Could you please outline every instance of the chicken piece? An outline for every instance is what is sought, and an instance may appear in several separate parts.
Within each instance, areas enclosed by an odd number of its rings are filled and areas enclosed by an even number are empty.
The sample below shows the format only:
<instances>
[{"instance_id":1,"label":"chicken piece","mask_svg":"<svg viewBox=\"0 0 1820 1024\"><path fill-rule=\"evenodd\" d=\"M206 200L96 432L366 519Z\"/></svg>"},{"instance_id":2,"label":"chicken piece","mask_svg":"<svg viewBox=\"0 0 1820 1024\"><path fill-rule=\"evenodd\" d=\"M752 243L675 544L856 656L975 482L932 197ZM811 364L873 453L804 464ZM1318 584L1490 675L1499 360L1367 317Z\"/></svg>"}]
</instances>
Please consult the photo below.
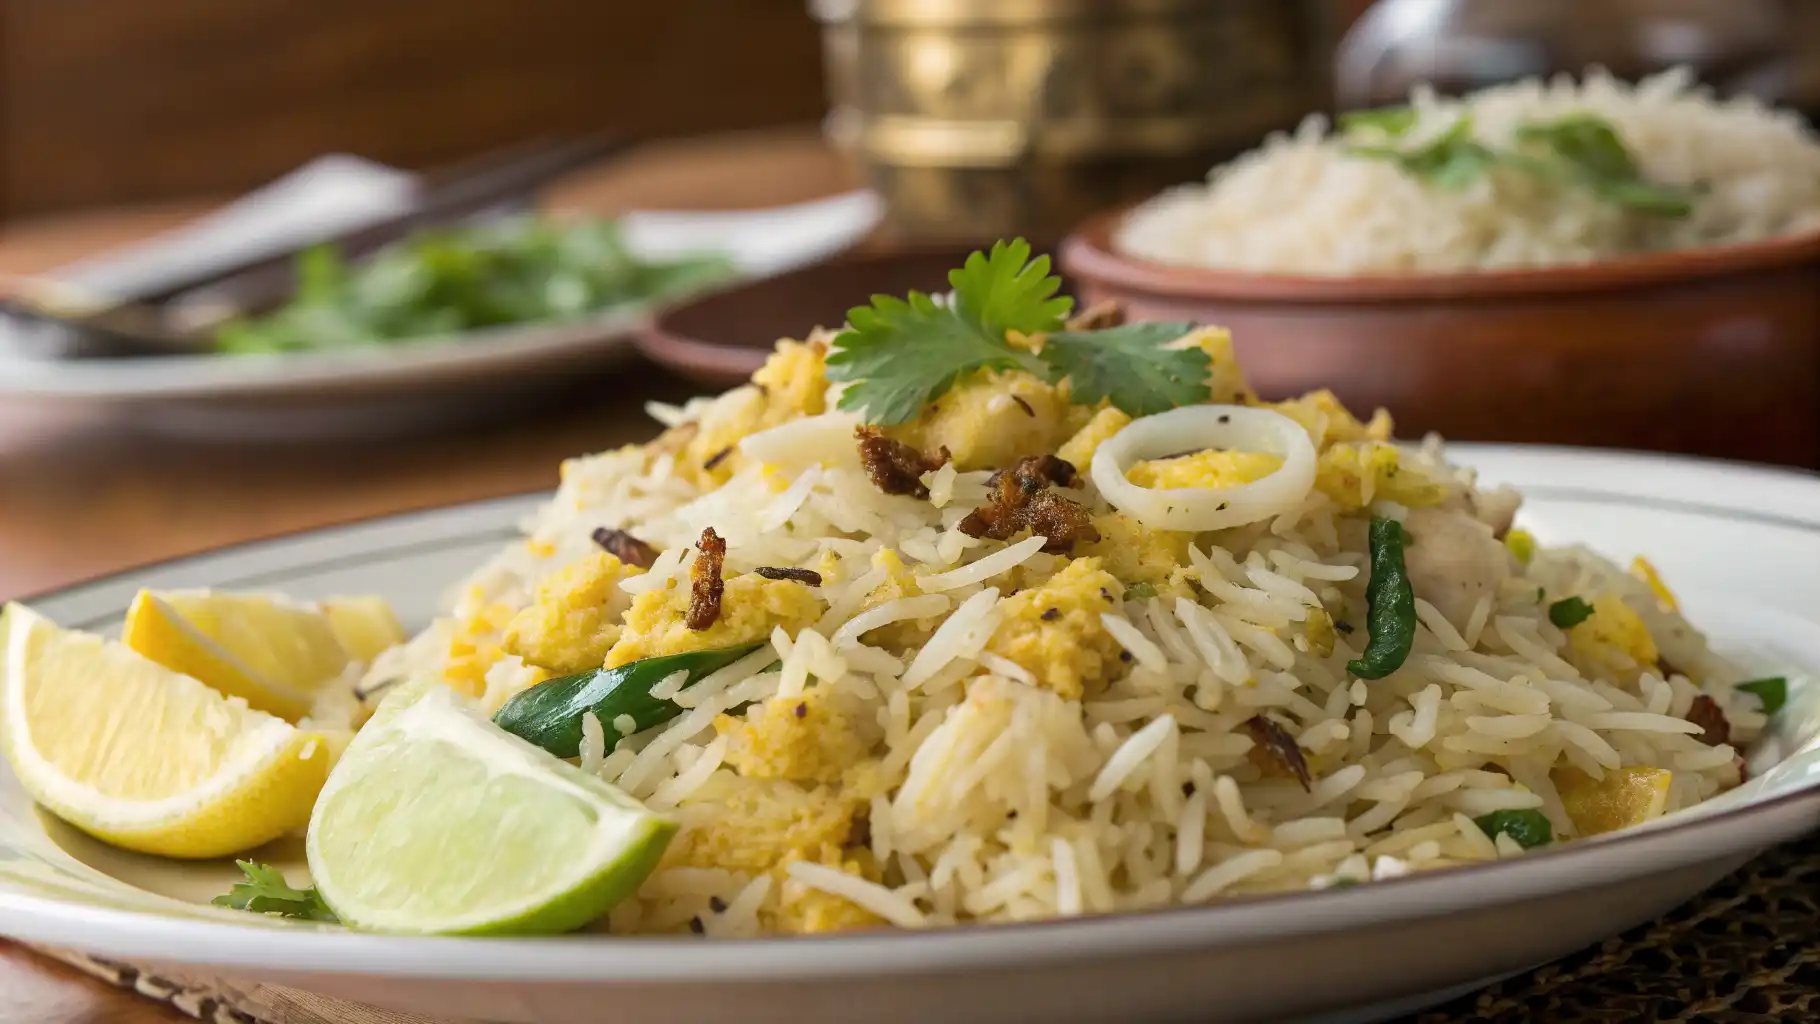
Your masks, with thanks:
<instances>
[{"instance_id":1,"label":"chicken piece","mask_svg":"<svg viewBox=\"0 0 1820 1024\"><path fill-rule=\"evenodd\" d=\"M987 650L1019 664L1035 677L1036 684L1072 701L1082 698L1089 685L1104 681L1118 662L1120 646L1104 628L1100 615L1116 607L1125 587L1103 568L1099 558L1076 558L1041 587L1016 593L1000 603L1004 617L987 644Z\"/></svg>"},{"instance_id":2,"label":"chicken piece","mask_svg":"<svg viewBox=\"0 0 1820 1024\"><path fill-rule=\"evenodd\" d=\"M965 377L925 409L916 420L886 430L889 436L927 454L947 448L959 472L1011 465L1023 456L1051 453L1072 431L1068 403L1059 395L1055 387L1030 374L1019 371L984 370Z\"/></svg>"},{"instance_id":3,"label":"chicken piece","mask_svg":"<svg viewBox=\"0 0 1820 1024\"><path fill-rule=\"evenodd\" d=\"M1093 456L1099 446L1132 422L1132 418L1117 408L1109 406L1100 410L1058 449L1057 456L1073 465L1084 474L1090 467Z\"/></svg>"},{"instance_id":4,"label":"chicken piece","mask_svg":"<svg viewBox=\"0 0 1820 1024\"><path fill-rule=\"evenodd\" d=\"M1080 555L1100 558L1105 569L1125 584L1148 583L1160 588L1164 586L1175 572L1188 563L1188 547L1194 535L1186 532L1151 529L1125 513L1111 512L1094 518L1092 523L1102 539L1079 550Z\"/></svg>"},{"instance_id":5,"label":"chicken piece","mask_svg":"<svg viewBox=\"0 0 1820 1024\"><path fill-rule=\"evenodd\" d=\"M560 676L599 667L620 636L619 618L630 605L630 598L619 589L618 582L638 572L610 554L595 553L557 571L538 585L533 603L515 616L504 631L503 650Z\"/></svg>"},{"instance_id":6,"label":"chicken piece","mask_svg":"<svg viewBox=\"0 0 1820 1024\"><path fill-rule=\"evenodd\" d=\"M754 573L748 573L725 580L719 617L705 630L690 629L685 620L691 603L691 588L672 585L638 594L626 615L621 636L606 656L604 666L610 668L647 658L730 647L763 640L779 625L791 635L820 618L823 603L808 586L792 580L768 580Z\"/></svg>"},{"instance_id":7,"label":"chicken piece","mask_svg":"<svg viewBox=\"0 0 1820 1024\"><path fill-rule=\"evenodd\" d=\"M808 782L836 782L863 760L867 749L849 716L832 703L823 687L815 686L796 697L776 697L751 707L742 718L723 713L714 720L715 732L728 738L726 761L746 778L774 778Z\"/></svg>"},{"instance_id":8,"label":"chicken piece","mask_svg":"<svg viewBox=\"0 0 1820 1024\"><path fill-rule=\"evenodd\" d=\"M1576 768L1562 767L1551 772L1551 779L1579 836L1583 838L1632 826L1660 817L1664 812L1672 778L1668 769L1640 767L1607 770L1602 778L1595 779Z\"/></svg>"},{"instance_id":9,"label":"chicken piece","mask_svg":"<svg viewBox=\"0 0 1820 1024\"><path fill-rule=\"evenodd\" d=\"M1370 441L1361 443L1343 442L1330 445L1319 456L1315 486L1344 511L1357 511L1380 497L1410 507L1423 507L1441 504L1450 496L1450 488L1430 478L1419 469L1404 465L1400 451L1392 444Z\"/></svg>"},{"instance_id":10,"label":"chicken piece","mask_svg":"<svg viewBox=\"0 0 1820 1024\"><path fill-rule=\"evenodd\" d=\"M1199 488L1229 488L1256 481L1276 472L1282 465L1282 457L1270 453L1214 450L1208 449L1167 458L1137 462L1127 469L1127 478L1138 486L1156 489Z\"/></svg>"},{"instance_id":11,"label":"chicken piece","mask_svg":"<svg viewBox=\"0 0 1820 1024\"><path fill-rule=\"evenodd\" d=\"M1414 542L1405 547L1404 558L1414 594L1433 605L1455 628L1464 629L1482 597L1495 600L1497 589L1510 575L1510 560L1506 547L1493 536L1490 528L1465 512L1435 508L1415 508L1409 512L1403 523Z\"/></svg>"}]
</instances>

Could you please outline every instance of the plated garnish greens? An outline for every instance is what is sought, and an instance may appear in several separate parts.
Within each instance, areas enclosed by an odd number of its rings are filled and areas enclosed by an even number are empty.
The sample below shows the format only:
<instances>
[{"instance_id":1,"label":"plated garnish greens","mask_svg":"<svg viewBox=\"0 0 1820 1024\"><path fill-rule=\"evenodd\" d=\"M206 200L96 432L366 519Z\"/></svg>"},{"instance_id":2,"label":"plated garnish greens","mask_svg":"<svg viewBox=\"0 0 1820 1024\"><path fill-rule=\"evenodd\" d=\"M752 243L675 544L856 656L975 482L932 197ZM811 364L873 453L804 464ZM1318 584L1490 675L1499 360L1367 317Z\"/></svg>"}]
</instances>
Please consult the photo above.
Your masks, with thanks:
<instances>
[{"instance_id":1,"label":"plated garnish greens","mask_svg":"<svg viewBox=\"0 0 1820 1024\"><path fill-rule=\"evenodd\" d=\"M733 265L718 255L659 261L641 259L627 248L614 222L599 220L557 221L541 218L517 218L422 232L359 263L346 263L333 246L318 246L298 255L296 294L286 305L269 313L224 324L216 332L217 349L230 353L266 353L393 343L506 325L572 320L614 308L671 298L730 278Z\"/></svg>"},{"instance_id":2,"label":"plated garnish greens","mask_svg":"<svg viewBox=\"0 0 1820 1024\"><path fill-rule=\"evenodd\" d=\"M431 624L406 642L381 600L297 601L183 591L141 595L119 644L66 631L17 605L7 611L0 736L24 785L54 813L112 844L172 856L223 856L306 826L311 887L251 858L223 906L322 925L425 934L605 931L739 936L1022 920L1208 902L1222 897L1332 887L1510 857L1655 820L1740 784L1743 748L1790 698L1786 676L1753 678L1711 651L1647 560L1624 569L1582 548L1546 546L1514 525L1521 497L1446 462L1439 445L1399 446L1386 412L1360 421L1326 391L1270 402L1252 392L1221 328L1127 322L1105 307L1077 314L1042 260L1016 241L971 256L946 295L874 299L838 329L782 342L747 386L652 412L667 428L654 441L566 462L559 491L513 544L473 576Z\"/></svg>"}]
</instances>

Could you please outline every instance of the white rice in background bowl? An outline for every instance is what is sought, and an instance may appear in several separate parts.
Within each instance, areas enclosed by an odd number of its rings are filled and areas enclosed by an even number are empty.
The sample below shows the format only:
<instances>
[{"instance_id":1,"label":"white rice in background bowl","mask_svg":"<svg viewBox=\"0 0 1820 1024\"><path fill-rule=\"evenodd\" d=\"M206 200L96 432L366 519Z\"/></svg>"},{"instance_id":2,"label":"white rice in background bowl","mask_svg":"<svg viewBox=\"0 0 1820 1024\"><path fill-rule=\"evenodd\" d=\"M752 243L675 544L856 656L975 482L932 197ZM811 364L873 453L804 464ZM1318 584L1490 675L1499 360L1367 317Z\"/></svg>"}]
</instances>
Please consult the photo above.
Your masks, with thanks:
<instances>
[{"instance_id":1,"label":"white rice in background bowl","mask_svg":"<svg viewBox=\"0 0 1820 1024\"><path fill-rule=\"evenodd\" d=\"M1373 126L1332 133L1324 116L1311 116L1292 134L1274 135L1260 148L1212 171L1206 183L1175 188L1136 209L1119 225L1112 244L1125 255L1169 264L1248 272L1332 276L1485 270L1587 263L1637 253L1750 242L1820 229L1820 141L1799 115L1743 97L1721 101L1694 84L1691 72L1678 68L1630 85L1596 69L1579 81L1567 76L1490 88L1462 99L1446 99L1420 89L1410 99L1411 122L1393 137ZM1472 139L1496 152L1510 151L1521 127L1588 115L1609 124L1648 183L1692 189L1691 211L1680 217L1627 210L1588 189L1500 164L1455 188L1438 185L1388 160L1356 153L1362 144L1409 152L1442 138L1467 118Z\"/></svg>"}]
</instances>

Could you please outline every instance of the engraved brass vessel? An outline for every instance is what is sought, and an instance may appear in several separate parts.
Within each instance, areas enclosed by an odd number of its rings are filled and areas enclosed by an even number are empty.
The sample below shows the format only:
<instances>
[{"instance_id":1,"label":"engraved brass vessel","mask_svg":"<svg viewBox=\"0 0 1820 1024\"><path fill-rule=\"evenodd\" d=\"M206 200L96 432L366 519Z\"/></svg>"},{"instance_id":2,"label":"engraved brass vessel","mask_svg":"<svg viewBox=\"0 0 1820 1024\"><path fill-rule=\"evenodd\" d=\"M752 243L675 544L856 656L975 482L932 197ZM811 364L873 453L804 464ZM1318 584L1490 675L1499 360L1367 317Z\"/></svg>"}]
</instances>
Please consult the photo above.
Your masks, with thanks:
<instances>
[{"instance_id":1,"label":"engraved brass vessel","mask_svg":"<svg viewBox=\"0 0 1820 1024\"><path fill-rule=\"evenodd\" d=\"M904 239L975 241L1016 233L1052 240L1089 213L1203 176L1213 164L1255 144L1270 130L1291 126L1304 112L1327 103L1326 54L1320 38L1320 0L814 0L810 7L823 24L830 97L829 136L862 163L887 203L889 225Z\"/></svg>"}]
</instances>

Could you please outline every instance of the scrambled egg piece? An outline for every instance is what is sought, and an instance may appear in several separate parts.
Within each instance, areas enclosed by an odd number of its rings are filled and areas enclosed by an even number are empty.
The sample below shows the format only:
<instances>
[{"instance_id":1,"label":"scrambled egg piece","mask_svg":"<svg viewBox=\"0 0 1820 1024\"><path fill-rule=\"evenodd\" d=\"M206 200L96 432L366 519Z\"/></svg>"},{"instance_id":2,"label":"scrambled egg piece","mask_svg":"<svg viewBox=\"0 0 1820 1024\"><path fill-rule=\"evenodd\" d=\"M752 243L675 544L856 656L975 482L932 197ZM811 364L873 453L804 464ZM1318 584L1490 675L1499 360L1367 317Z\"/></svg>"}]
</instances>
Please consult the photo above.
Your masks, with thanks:
<instances>
[{"instance_id":1,"label":"scrambled egg piece","mask_svg":"<svg viewBox=\"0 0 1820 1024\"><path fill-rule=\"evenodd\" d=\"M810 687L797 697L776 697L748 709L743 718L722 714L713 721L716 732L728 738L726 759L744 778L785 779L807 782L836 782L865 756L865 746L847 715L831 704L823 687Z\"/></svg>"},{"instance_id":2,"label":"scrambled egg piece","mask_svg":"<svg viewBox=\"0 0 1820 1024\"><path fill-rule=\"evenodd\" d=\"M1127 477L1136 485L1155 489L1196 488L1229 488L1256 481L1270 475L1282 466L1282 457L1270 453L1214 450L1210 449L1176 457L1138 462L1128 468Z\"/></svg>"},{"instance_id":3,"label":"scrambled egg piece","mask_svg":"<svg viewBox=\"0 0 1820 1024\"><path fill-rule=\"evenodd\" d=\"M1661 816L1664 812L1672 778L1671 770L1658 768L1634 767L1607 771L1602 779L1595 779L1576 768L1564 767L1553 770L1551 778L1580 837L1586 837L1637 825Z\"/></svg>"},{"instance_id":4,"label":"scrambled egg piece","mask_svg":"<svg viewBox=\"0 0 1820 1024\"><path fill-rule=\"evenodd\" d=\"M764 388L766 397L765 418L772 426L800 416L818 415L826 411L825 394L828 388L825 363L826 345L819 342L802 342L782 340L762 367L753 375L752 382Z\"/></svg>"},{"instance_id":5,"label":"scrambled egg piece","mask_svg":"<svg viewBox=\"0 0 1820 1024\"><path fill-rule=\"evenodd\" d=\"M455 620L450 629L447 656L443 671L443 681L452 688L470 697L479 697L486 689L486 673L505 653L501 640L502 633L514 617L514 611L509 605L499 602L479 603L467 614Z\"/></svg>"},{"instance_id":6,"label":"scrambled egg piece","mask_svg":"<svg viewBox=\"0 0 1820 1024\"><path fill-rule=\"evenodd\" d=\"M1318 460L1315 487L1346 511L1361 509L1377 498L1384 498L1409 507L1432 506L1445 501L1449 494L1448 488L1430 479L1418 470L1402 466L1400 452L1393 444L1369 440L1362 443L1338 442L1322 451Z\"/></svg>"},{"instance_id":7,"label":"scrambled egg piece","mask_svg":"<svg viewBox=\"0 0 1820 1024\"><path fill-rule=\"evenodd\" d=\"M1109 406L1100 410L1081 428L1060 447L1056 453L1058 457L1074 465L1076 469L1084 473L1088 470L1095 452L1099 446L1132 422L1132 418L1117 408Z\"/></svg>"},{"instance_id":8,"label":"scrambled egg piece","mask_svg":"<svg viewBox=\"0 0 1820 1024\"><path fill-rule=\"evenodd\" d=\"M1092 522L1102 539L1080 549L1082 555L1098 557L1107 571L1126 584L1149 583L1161 588L1169 582L1178 569L1188 562L1187 550L1194 535L1186 532L1151 529L1125 513L1112 512L1094 517Z\"/></svg>"},{"instance_id":9,"label":"scrambled egg piece","mask_svg":"<svg viewBox=\"0 0 1820 1024\"><path fill-rule=\"evenodd\" d=\"M1210 357L1209 401L1222 404L1254 404L1258 399L1244 375L1235 353L1230 330L1218 327L1203 327L1184 337L1180 344L1190 345L1207 352Z\"/></svg>"},{"instance_id":10,"label":"scrambled egg piece","mask_svg":"<svg viewBox=\"0 0 1820 1024\"><path fill-rule=\"evenodd\" d=\"M804 786L788 780L732 778L728 787L717 796L714 813L697 821L690 815L664 855L664 865L718 868L750 875L762 874L791 860L840 863L844 846L854 838L855 821L863 806L859 801L828 786Z\"/></svg>"},{"instance_id":11,"label":"scrambled egg piece","mask_svg":"<svg viewBox=\"0 0 1820 1024\"><path fill-rule=\"evenodd\" d=\"M1023 456L1052 452L1070 432L1071 408L1055 387L1023 371L982 370L960 380L951 389L923 409L916 421L887 429L887 435L930 454L946 446L958 471L965 471L1008 466Z\"/></svg>"},{"instance_id":12,"label":"scrambled egg piece","mask_svg":"<svg viewBox=\"0 0 1820 1024\"><path fill-rule=\"evenodd\" d=\"M1265 406L1296 421L1306 429L1318 452L1336 443L1389 442L1393 429L1393 422L1387 410L1379 409L1368 423L1361 423L1344 407L1330 390L1320 389L1291 400L1269 404Z\"/></svg>"},{"instance_id":13,"label":"scrambled egg piece","mask_svg":"<svg viewBox=\"0 0 1820 1024\"><path fill-rule=\"evenodd\" d=\"M602 551L561 569L538 585L534 603L517 614L504 631L503 650L561 676L599 667L620 636L618 620L630 601L617 585L622 579L638 573L616 558Z\"/></svg>"},{"instance_id":14,"label":"scrambled egg piece","mask_svg":"<svg viewBox=\"0 0 1820 1024\"><path fill-rule=\"evenodd\" d=\"M884 925L883 919L845 898L807 887L793 881L785 881L774 913L773 926L779 932L795 934L816 934L876 927ZM856 856L825 865L871 881L879 881L879 873L868 858Z\"/></svg>"},{"instance_id":15,"label":"scrambled egg piece","mask_svg":"<svg viewBox=\"0 0 1820 1024\"><path fill-rule=\"evenodd\" d=\"M1600 595L1593 603L1593 614L1569 630L1569 642L1577 666L1590 677L1613 679L1623 683L1635 683L1642 670L1655 668L1659 658L1658 648L1641 617L1614 593Z\"/></svg>"},{"instance_id":16,"label":"scrambled egg piece","mask_svg":"<svg viewBox=\"0 0 1820 1024\"><path fill-rule=\"evenodd\" d=\"M704 413L678 455L676 473L704 488L719 487L732 477L744 464L736 445L747 436L805 415L823 413L828 382L825 373L826 345L818 341L800 342L783 340L748 384L731 390L716 399Z\"/></svg>"},{"instance_id":17,"label":"scrambled egg piece","mask_svg":"<svg viewBox=\"0 0 1820 1024\"><path fill-rule=\"evenodd\" d=\"M1305 635L1309 643L1310 650L1316 657L1325 659L1333 654L1337 637L1334 621L1329 613L1322 606L1309 610L1305 626Z\"/></svg>"},{"instance_id":18,"label":"scrambled egg piece","mask_svg":"<svg viewBox=\"0 0 1820 1024\"><path fill-rule=\"evenodd\" d=\"M1035 677L1038 685L1051 690L1066 699L1080 700L1088 682L1097 682L1109 675L1107 665L1116 665L1120 647L1102 625L1100 614L1114 608L1125 587L1103 568L1100 558L1084 557L1073 560L1043 586L1011 595L1000 604L1005 616L988 643L987 650L1018 663Z\"/></svg>"},{"instance_id":19,"label":"scrambled egg piece","mask_svg":"<svg viewBox=\"0 0 1820 1024\"><path fill-rule=\"evenodd\" d=\"M1679 612L1678 600L1650 561L1641 556L1636 556L1630 566L1631 573L1647 584L1664 610L1671 612Z\"/></svg>"},{"instance_id":20,"label":"scrambled egg piece","mask_svg":"<svg viewBox=\"0 0 1820 1024\"><path fill-rule=\"evenodd\" d=\"M885 548L876 551L871 560L872 569L884 569L887 575L865 598L861 609L870 609L894 600L922 595L915 576L895 549ZM914 648L926 641L940 624L942 615L923 620L907 620L889 624L864 634L861 638L863 642L894 649Z\"/></svg>"},{"instance_id":21,"label":"scrambled egg piece","mask_svg":"<svg viewBox=\"0 0 1820 1024\"><path fill-rule=\"evenodd\" d=\"M684 621L691 599L687 582L638 594L627 613L620 638L606 655L604 666L610 668L647 658L729 647L766 639L774 627L782 626L790 635L815 622L822 612L821 602L806 585L789 580L770 580L748 573L725 580L720 616L707 630L690 630Z\"/></svg>"}]
</instances>

